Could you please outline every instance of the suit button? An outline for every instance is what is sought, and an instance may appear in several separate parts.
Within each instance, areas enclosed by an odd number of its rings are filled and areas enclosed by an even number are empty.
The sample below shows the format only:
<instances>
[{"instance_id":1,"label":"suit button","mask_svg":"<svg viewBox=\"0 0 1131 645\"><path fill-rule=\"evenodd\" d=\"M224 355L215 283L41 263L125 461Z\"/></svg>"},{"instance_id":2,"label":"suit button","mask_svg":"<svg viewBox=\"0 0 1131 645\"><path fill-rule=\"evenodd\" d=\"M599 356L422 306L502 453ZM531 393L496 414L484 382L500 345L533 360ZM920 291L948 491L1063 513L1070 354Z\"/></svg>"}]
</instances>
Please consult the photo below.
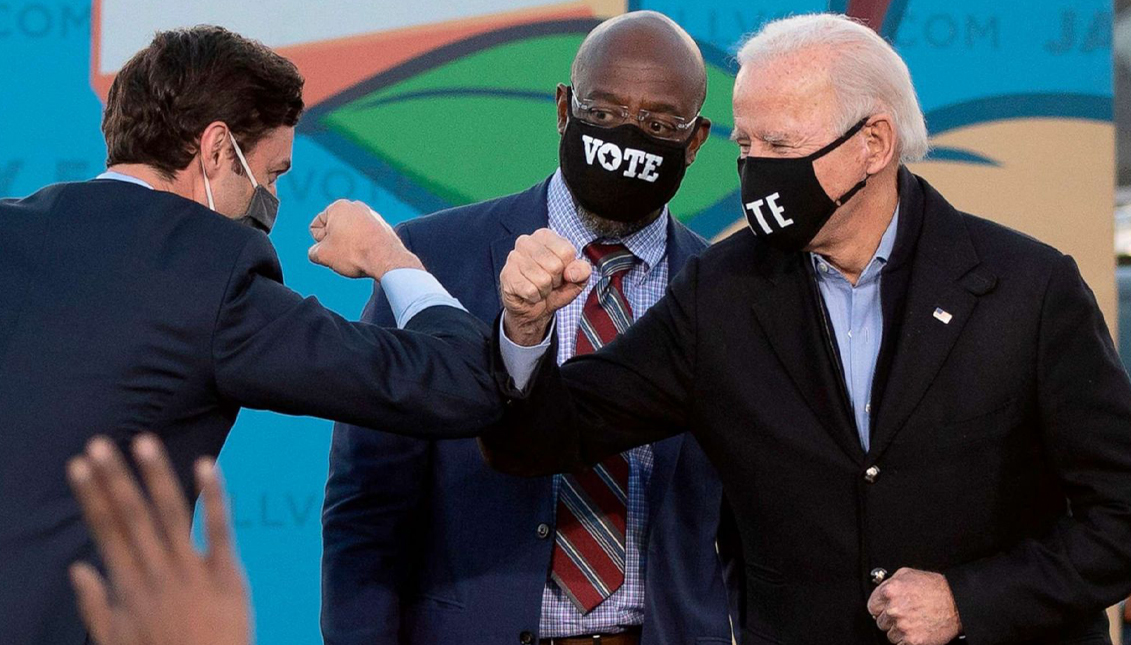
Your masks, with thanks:
<instances>
[{"instance_id":1,"label":"suit button","mask_svg":"<svg viewBox=\"0 0 1131 645\"><path fill-rule=\"evenodd\" d=\"M877 466L873 465L866 470L864 474L864 478L867 483L873 483L877 480L880 470Z\"/></svg>"},{"instance_id":2,"label":"suit button","mask_svg":"<svg viewBox=\"0 0 1131 645\"><path fill-rule=\"evenodd\" d=\"M534 636L532 632L528 631L522 631L519 636L519 642L523 645L532 645L534 642Z\"/></svg>"},{"instance_id":3,"label":"suit button","mask_svg":"<svg viewBox=\"0 0 1131 645\"><path fill-rule=\"evenodd\" d=\"M870 572L871 577L871 581L874 585L878 585L882 583L887 579L888 573L885 569L881 568L875 568Z\"/></svg>"},{"instance_id":4,"label":"suit button","mask_svg":"<svg viewBox=\"0 0 1131 645\"><path fill-rule=\"evenodd\" d=\"M544 539L548 537L550 533L550 528L548 524L544 523L540 523L536 529L536 534L539 539Z\"/></svg>"}]
</instances>

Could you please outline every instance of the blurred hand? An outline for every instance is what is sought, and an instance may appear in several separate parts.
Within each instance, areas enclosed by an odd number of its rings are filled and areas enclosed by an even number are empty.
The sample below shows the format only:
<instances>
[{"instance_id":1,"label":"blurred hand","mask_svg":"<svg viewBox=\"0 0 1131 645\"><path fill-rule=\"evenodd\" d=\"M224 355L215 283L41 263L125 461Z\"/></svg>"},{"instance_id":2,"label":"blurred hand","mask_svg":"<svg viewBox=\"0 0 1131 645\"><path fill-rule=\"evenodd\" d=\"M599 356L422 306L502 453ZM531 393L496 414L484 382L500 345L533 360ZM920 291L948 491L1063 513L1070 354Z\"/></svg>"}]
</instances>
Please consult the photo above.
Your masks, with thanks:
<instances>
[{"instance_id":1,"label":"blurred hand","mask_svg":"<svg viewBox=\"0 0 1131 645\"><path fill-rule=\"evenodd\" d=\"M874 590L866 607L890 642L905 645L945 645L957 637L962 631L962 626L949 584L942 574L903 568Z\"/></svg>"},{"instance_id":2,"label":"blurred hand","mask_svg":"<svg viewBox=\"0 0 1131 645\"><path fill-rule=\"evenodd\" d=\"M564 238L545 228L519 238L500 275L501 294L504 307L504 331L509 339L519 345L532 346L542 341L555 312L575 299L581 292L589 279L592 268L588 262L577 258L576 249Z\"/></svg>"},{"instance_id":3,"label":"blurred hand","mask_svg":"<svg viewBox=\"0 0 1131 645\"><path fill-rule=\"evenodd\" d=\"M314 219L310 226L311 234L316 243L309 249L308 256L311 262L325 266L346 277L357 278L366 276L379 280L389 271L400 268L424 268L416 256L407 250L393 229L375 212L360 201L337 200L331 204Z\"/></svg>"},{"instance_id":4,"label":"blurred hand","mask_svg":"<svg viewBox=\"0 0 1131 645\"><path fill-rule=\"evenodd\" d=\"M204 501L208 552L199 555L190 540L191 518L188 505L160 443L149 434L135 440L132 452L149 492L149 500L143 495L116 447L104 437L95 437L84 454L70 460L67 469L70 483L105 564L108 580L87 562L72 565L71 576L81 614L94 642L100 645L247 645L250 641L249 599L240 565L233 554L225 498L215 465L209 459L196 463L196 478Z\"/></svg>"}]
</instances>

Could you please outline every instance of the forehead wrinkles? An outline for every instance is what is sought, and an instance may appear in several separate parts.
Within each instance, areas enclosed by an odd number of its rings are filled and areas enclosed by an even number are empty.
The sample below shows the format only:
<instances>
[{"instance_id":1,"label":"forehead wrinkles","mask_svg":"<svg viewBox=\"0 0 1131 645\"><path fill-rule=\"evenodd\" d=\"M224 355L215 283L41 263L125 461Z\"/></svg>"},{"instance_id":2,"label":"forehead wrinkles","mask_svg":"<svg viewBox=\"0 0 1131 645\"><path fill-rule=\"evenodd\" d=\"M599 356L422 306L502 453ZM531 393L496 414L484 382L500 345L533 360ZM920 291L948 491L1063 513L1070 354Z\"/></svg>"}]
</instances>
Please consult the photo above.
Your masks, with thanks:
<instances>
[{"instance_id":1,"label":"forehead wrinkles","mask_svg":"<svg viewBox=\"0 0 1131 645\"><path fill-rule=\"evenodd\" d=\"M789 55L750 62L741 69L734 97L735 120L740 132L767 141L792 141L821 135L827 130L835 130L838 105L828 61L808 56Z\"/></svg>"}]
</instances>

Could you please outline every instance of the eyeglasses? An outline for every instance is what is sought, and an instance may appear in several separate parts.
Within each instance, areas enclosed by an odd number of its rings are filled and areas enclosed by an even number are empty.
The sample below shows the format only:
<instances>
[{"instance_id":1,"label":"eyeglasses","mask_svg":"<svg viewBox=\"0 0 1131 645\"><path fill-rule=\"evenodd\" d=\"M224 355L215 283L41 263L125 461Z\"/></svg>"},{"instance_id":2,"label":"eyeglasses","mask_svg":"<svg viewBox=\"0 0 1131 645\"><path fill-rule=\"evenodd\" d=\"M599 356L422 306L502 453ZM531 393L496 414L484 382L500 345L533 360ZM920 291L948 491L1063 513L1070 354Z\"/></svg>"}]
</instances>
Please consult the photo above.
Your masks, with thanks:
<instances>
[{"instance_id":1,"label":"eyeglasses","mask_svg":"<svg viewBox=\"0 0 1131 645\"><path fill-rule=\"evenodd\" d=\"M573 113L576 117L593 125L604 127L610 127L637 122L644 131L652 136L661 139L678 141L686 137L685 133L697 123L700 115L698 112L691 120L681 117L642 109L634 113L626 106L588 99L578 99L571 89L570 93Z\"/></svg>"}]
</instances>

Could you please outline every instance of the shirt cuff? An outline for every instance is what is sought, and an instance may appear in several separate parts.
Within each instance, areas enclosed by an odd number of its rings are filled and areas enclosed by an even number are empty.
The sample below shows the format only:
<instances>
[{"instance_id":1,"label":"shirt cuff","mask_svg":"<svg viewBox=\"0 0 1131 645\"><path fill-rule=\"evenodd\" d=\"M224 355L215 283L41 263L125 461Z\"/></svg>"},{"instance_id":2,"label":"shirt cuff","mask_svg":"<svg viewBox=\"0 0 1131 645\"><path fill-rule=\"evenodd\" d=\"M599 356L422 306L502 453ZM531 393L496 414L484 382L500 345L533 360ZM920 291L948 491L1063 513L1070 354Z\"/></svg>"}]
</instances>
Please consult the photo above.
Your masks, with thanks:
<instances>
[{"instance_id":1,"label":"shirt cuff","mask_svg":"<svg viewBox=\"0 0 1131 645\"><path fill-rule=\"evenodd\" d=\"M505 312L500 318L499 336L500 340L500 352L503 364L511 378L514 386L519 392L525 392L535 370L549 348L556 321L552 322L544 340L537 345L528 347L517 344L507 337L504 324Z\"/></svg>"},{"instance_id":2,"label":"shirt cuff","mask_svg":"<svg viewBox=\"0 0 1131 645\"><path fill-rule=\"evenodd\" d=\"M390 271L384 275L380 282L393 314L398 328L402 329L415 315L432 306L450 306L466 311L460 302L455 298L429 273L419 269L403 268Z\"/></svg>"}]
</instances>

